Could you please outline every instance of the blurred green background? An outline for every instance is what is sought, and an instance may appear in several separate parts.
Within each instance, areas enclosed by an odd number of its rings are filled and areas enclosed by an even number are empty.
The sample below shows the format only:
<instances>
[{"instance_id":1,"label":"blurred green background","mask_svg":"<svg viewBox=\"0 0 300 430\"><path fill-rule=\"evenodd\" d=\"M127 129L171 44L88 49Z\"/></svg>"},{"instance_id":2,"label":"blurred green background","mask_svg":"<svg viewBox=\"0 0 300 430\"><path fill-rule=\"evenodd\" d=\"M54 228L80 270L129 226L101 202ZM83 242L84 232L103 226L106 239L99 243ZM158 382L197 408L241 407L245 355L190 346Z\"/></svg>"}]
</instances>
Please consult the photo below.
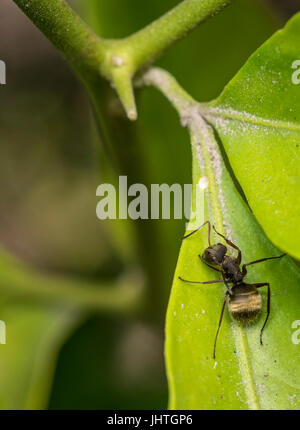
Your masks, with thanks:
<instances>
[{"instance_id":1,"label":"blurred green background","mask_svg":"<svg viewBox=\"0 0 300 430\"><path fill-rule=\"evenodd\" d=\"M191 182L191 157L187 133L180 126L176 114L160 94L149 88L137 93L139 119L136 124L129 124L110 86L103 81L102 96L106 139L99 137L87 96L83 89L54 48L10 0L2 0L0 4L0 58L7 63L7 86L0 86L0 239L3 252L0 271L7 271L6 255L14 255L47 277L56 275L99 283L114 279L128 267L135 266L143 271L146 281L146 304L138 313L98 313L84 306L72 306L57 300L48 301L36 295L8 291L0 273L0 319L7 323L7 345L0 345L0 409L42 408L69 409L143 409L167 408L167 389L163 353L165 311L185 220L130 221L99 221L96 217L96 187L109 179L115 182L120 174L128 175L128 183L182 184ZM166 53L157 63L171 72L190 93L200 101L213 100L252 52L298 9L296 2L237 0L221 14L198 28ZM173 0L154 0L142 2L138 0L75 0L70 2L79 14L103 37L123 37L137 30L180 2Z\"/></svg>"}]
</instances>

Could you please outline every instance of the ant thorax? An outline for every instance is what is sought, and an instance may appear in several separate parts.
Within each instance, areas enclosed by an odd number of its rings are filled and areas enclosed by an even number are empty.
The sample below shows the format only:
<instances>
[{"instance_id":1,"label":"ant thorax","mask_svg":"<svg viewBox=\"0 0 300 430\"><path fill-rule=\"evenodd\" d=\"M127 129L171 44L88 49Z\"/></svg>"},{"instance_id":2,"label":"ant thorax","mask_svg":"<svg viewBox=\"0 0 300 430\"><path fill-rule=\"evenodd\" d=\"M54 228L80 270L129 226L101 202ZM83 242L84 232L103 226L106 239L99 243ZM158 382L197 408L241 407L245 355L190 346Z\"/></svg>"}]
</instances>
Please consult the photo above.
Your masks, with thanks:
<instances>
[{"instance_id":1,"label":"ant thorax","mask_svg":"<svg viewBox=\"0 0 300 430\"><path fill-rule=\"evenodd\" d=\"M232 256L225 255L222 262L222 268L224 271L225 277L227 281L231 281L235 284L240 282L243 280L243 276L238 263L235 258L231 257Z\"/></svg>"}]
</instances>

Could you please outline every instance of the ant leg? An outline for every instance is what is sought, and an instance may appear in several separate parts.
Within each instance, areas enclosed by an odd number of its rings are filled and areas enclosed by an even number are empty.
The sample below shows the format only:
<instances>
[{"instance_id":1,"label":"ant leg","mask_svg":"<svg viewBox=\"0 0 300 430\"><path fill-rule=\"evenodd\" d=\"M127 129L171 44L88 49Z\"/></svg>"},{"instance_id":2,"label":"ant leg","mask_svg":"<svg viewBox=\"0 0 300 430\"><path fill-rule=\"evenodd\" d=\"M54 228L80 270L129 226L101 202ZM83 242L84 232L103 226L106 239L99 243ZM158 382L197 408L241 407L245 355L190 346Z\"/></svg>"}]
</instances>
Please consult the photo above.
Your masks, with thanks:
<instances>
[{"instance_id":1,"label":"ant leg","mask_svg":"<svg viewBox=\"0 0 300 430\"><path fill-rule=\"evenodd\" d=\"M246 266L247 266L262 262L269 260L282 258L282 257L286 255L285 253L279 256L264 258L247 263L242 266L242 273L244 277L247 273L247 271Z\"/></svg>"},{"instance_id":2,"label":"ant leg","mask_svg":"<svg viewBox=\"0 0 300 430\"><path fill-rule=\"evenodd\" d=\"M242 258L242 254L240 248L238 247L234 244L228 239L223 235L216 230L214 225L213 227L214 231L221 237L225 240L226 243L238 251L237 262L240 266Z\"/></svg>"},{"instance_id":3,"label":"ant leg","mask_svg":"<svg viewBox=\"0 0 300 430\"><path fill-rule=\"evenodd\" d=\"M194 281L186 280L180 277L177 278L184 282L200 284L207 284L220 283L224 283L224 281L222 280L215 280L202 282L200 281Z\"/></svg>"},{"instance_id":4,"label":"ant leg","mask_svg":"<svg viewBox=\"0 0 300 430\"><path fill-rule=\"evenodd\" d=\"M226 304L227 300L228 293L226 293L225 296L223 304L219 321L217 332L215 337L214 346L213 355L213 359L217 358L216 357L215 353L216 351L216 346L217 340L221 325L223 317Z\"/></svg>"},{"instance_id":5,"label":"ant leg","mask_svg":"<svg viewBox=\"0 0 300 430\"><path fill-rule=\"evenodd\" d=\"M227 281L226 281L224 273L222 271L222 275L224 283L227 289L228 294L231 296L233 295L232 289L230 288Z\"/></svg>"},{"instance_id":6,"label":"ant leg","mask_svg":"<svg viewBox=\"0 0 300 430\"><path fill-rule=\"evenodd\" d=\"M227 289L229 294L232 295L232 293L231 289L225 279L224 274L222 271L222 270L216 268L207 263L201 256L202 255L198 255L201 261L209 267L214 270L222 273L223 281Z\"/></svg>"},{"instance_id":7,"label":"ant leg","mask_svg":"<svg viewBox=\"0 0 300 430\"><path fill-rule=\"evenodd\" d=\"M263 345L262 338L263 331L265 327L268 320L270 314L271 304L271 297L270 284L268 283L260 283L256 284L249 284L254 286L257 288L264 287L262 286L267 286L268 288L267 308L267 315L263 325L260 332L260 344Z\"/></svg>"},{"instance_id":8,"label":"ant leg","mask_svg":"<svg viewBox=\"0 0 300 430\"><path fill-rule=\"evenodd\" d=\"M223 271L219 269L214 267L206 262L202 257L201 255L198 255L199 259L200 257L201 262L202 262L212 269L219 272L221 272Z\"/></svg>"},{"instance_id":9,"label":"ant leg","mask_svg":"<svg viewBox=\"0 0 300 430\"><path fill-rule=\"evenodd\" d=\"M192 235L202 228L205 224L208 224L208 242L210 247L211 245L210 237L211 229L211 225L210 221L207 221L205 222L199 227L195 230L188 234L183 237L182 239L186 239L188 237Z\"/></svg>"}]
</instances>

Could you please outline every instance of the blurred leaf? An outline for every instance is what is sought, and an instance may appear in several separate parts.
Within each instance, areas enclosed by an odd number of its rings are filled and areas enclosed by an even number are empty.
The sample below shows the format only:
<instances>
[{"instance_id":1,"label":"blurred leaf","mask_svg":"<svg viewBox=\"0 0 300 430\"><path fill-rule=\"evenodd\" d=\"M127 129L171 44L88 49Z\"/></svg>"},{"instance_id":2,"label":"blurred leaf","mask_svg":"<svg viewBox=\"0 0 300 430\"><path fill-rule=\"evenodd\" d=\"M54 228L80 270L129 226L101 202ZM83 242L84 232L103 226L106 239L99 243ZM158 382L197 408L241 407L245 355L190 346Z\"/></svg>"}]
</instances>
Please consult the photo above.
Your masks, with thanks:
<instances>
[{"instance_id":1,"label":"blurred leaf","mask_svg":"<svg viewBox=\"0 0 300 430\"><path fill-rule=\"evenodd\" d=\"M161 358L163 354L163 337L161 331L157 327L125 317L94 316L78 329L66 343L62 349L58 362L50 405L50 409L116 409L145 409L149 408L164 409L167 405L167 386L163 362Z\"/></svg>"},{"instance_id":2,"label":"blurred leaf","mask_svg":"<svg viewBox=\"0 0 300 430\"><path fill-rule=\"evenodd\" d=\"M284 29L279 31L254 53L217 99L211 103L207 117L216 128L221 139L233 170L255 215L271 241L277 246L299 259L300 255L299 237L300 233L300 201L299 197L300 169L300 88L295 75L293 84L292 75L297 73L295 60L299 59L300 31L300 14L296 14L289 22Z\"/></svg>"},{"instance_id":3,"label":"blurred leaf","mask_svg":"<svg viewBox=\"0 0 300 430\"><path fill-rule=\"evenodd\" d=\"M14 301L1 302L0 311L0 319L6 323L6 345L0 345L0 366L1 370L0 383L1 387L0 396L0 409L42 409L47 407L57 356L61 346L69 335L71 330L78 319L78 313L68 307L43 307L37 304L32 304Z\"/></svg>"},{"instance_id":4,"label":"blurred leaf","mask_svg":"<svg viewBox=\"0 0 300 430\"><path fill-rule=\"evenodd\" d=\"M176 271L167 315L166 348L167 369L170 389L170 408L178 409L300 409L300 389L299 346L292 343L292 321L299 319L300 304L300 272L289 256L279 260L265 262L249 268L246 283L271 282L271 314L264 332L264 345L260 346L259 337L260 330L266 315L266 287L260 290L263 297L263 313L252 326L244 327L232 321L226 308L217 346L216 361L212 358L214 339L216 333L225 291L224 285L195 285L182 282L178 279L178 275L186 279L202 281L219 279L218 274L201 263L198 256L208 246L207 227L183 241ZM252 261L260 258L279 255L280 251L273 246L266 238L260 227L237 191L229 174L225 167L216 143L210 142L210 153L213 154L214 178L210 178L210 183L214 180L218 188L217 196L212 196L213 192L211 187L206 196L206 202L209 207L215 207L211 201L217 197L219 210L207 212L205 216L218 226L218 219L226 226L226 234L243 250L243 262ZM202 174L198 165L195 147L193 151L194 167L194 188ZM212 236L212 242L219 242L220 238Z\"/></svg>"}]
</instances>

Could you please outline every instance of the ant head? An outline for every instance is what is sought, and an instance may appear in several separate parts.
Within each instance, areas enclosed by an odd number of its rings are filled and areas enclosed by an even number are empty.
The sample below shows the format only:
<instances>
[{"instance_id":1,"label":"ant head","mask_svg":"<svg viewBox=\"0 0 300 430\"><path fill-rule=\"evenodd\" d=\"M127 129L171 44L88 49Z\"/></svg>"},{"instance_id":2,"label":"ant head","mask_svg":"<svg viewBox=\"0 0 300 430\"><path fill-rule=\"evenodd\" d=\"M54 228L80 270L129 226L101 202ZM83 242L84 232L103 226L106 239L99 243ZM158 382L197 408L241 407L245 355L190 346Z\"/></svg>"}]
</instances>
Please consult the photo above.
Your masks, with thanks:
<instances>
[{"instance_id":1,"label":"ant head","mask_svg":"<svg viewBox=\"0 0 300 430\"><path fill-rule=\"evenodd\" d=\"M208 262L209 263L213 263L218 265L221 264L227 251L227 247L220 243L207 247L203 255L204 260Z\"/></svg>"}]
</instances>

